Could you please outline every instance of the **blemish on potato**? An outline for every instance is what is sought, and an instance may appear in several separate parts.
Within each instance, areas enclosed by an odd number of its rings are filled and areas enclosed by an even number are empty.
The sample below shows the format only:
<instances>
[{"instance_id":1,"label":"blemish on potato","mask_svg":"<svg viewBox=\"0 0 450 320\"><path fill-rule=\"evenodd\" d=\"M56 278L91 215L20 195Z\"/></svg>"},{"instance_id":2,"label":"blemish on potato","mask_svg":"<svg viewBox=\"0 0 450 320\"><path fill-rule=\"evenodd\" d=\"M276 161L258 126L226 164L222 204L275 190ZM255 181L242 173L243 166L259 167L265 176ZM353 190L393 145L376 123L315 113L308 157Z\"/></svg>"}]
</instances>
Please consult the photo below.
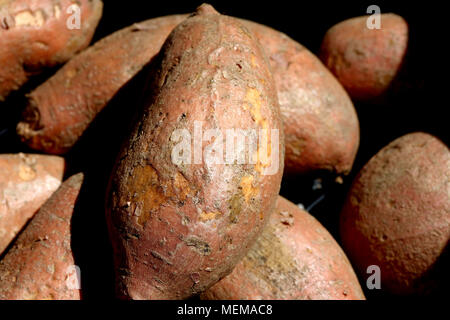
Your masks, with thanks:
<instances>
[{"instance_id":1,"label":"blemish on potato","mask_svg":"<svg viewBox=\"0 0 450 320\"><path fill-rule=\"evenodd\" d=\"M235 223L237 222L237 218L240 212L241 212L242 204L242 197L241 193L239 193L234 195L233 195L229 201L230 217L230 222Z\"/></svg>"},{"instance_id":2,"label":"blemish on potato","mask_svg":"<svg viewBox=\"0 0 450 320\"><path fill-rule=\"evenodd\" d=\"M242 192L247 203L254 197L258 194L259 189L258 188L253 186L254 178L255 177L251 175L247 175L243 177L242 177L240 185L242 189Z\"/></svg>"},{"instance_id":3,"label":"blemish on potato","mask_svg":"<svg viewBox=\"0 0 450 320\"><path fill-rule=\"evenodd\" d=\"M25 165L20 165L19 170L19 178L25 181L30 181L36 178L36 173L34 169L29 166Z\"/></svg>"},{"instance_id":4,"label":"blemish on potato","mask_svg":"<svg viewBox=\"0 0 450 320\"><path fill-rule=\"evenodd\" d=\"M289 226L292 226L294 223L294 219L293 215L290 212L284 211L278 213L283 217L280 220L282 224Z\"/></svg>"},{"instance_id":5,"label":"blemish on potato","mask_svg":"<svg viewBox=\"0 0 450 320\"><path fill-rule=\"evenodd\" d=\"M256 60L256 58L253 54L251 57L251 61L252 67L257 68L259 66Z\"/></svg>"},{"instance_id":6,"label":"blemish on potato","mask_svg":"<svg viewBox=\"0 0 450 320\"><path fill-rule=\"evenodd\" d=\"M155 169L151 166L139 166L134 168L133 174L130 178L130 185L135 192L135 198L133 199L133 203L141 203L139 216L137 218L137 223L143 227L150 217L151 212L157 209L160 205L166 201L166 198L160 184L158 175Z\"/></svg>"},{"instance_id":7,"label":"blemish on potato","mask_svg":"<svg viewBox=\"0 0 450 320\"><path fill-rule=\"evenodd\" d=\"M189 183L187 179L179 172L177 172L175 176L173 185L175 193L177 194L179 199L182 201L186 200L187 197L192 194L192 191L189 185Z\"/></svg>"},{"instance_id":8,"label":"blemish on potato","mask_svg":"<svg viewBox=\"0 0 450 320\"><path fill-rule=\"evenodd\" d=\"M174 264L165 257L159 253L155 251L151 251L151 255L157 259L158 259L169 265L170 265Z\"/></svg>"},{"instance_id":9,"label":"blemish on potato","mask_svg":"<svg viewBox=\"0 0 450 320\"><path fill-rule=\"evenodd\" d=\"M181 224L185 226L189 224L190 223L190 219L188 217L183 215L182 219L181 220Z\"/></svg>"},{"instance_id":10,"label":"blemish on potato","mask_svg":"<svg viewBox=\"0 0 450 320\"><path fill-rule=\"evenodd\" d=\"M196 237L190 237L185 239L184 240L185 244L190 247L198 253L204 256L207 256L211 254L211 249L208 243Z\"/></svg>"},{"instance_id":11,"label":"blemish on potato","mask_svg":"<svg viewBox=\"0 0 450 320\"><path fill-rule=\"evenodd\" d=\"M253 119L263 130L260 134L260 140L258 143L258 147L253 156L255 160L255 170L260 173L262 172L263 168L269 167L271 163L271 142L269 138L269 129L267 120L262 114L261 107L263 103L260 92L254 88L248 88L246 95L246 102L243 106L244 110L250 110ZM249 108L247 102L250 106Z\"/></svg>"},{"instance_id":12,"label":"blemish on potato","mask_svg":"<svg viewBox=\"0 0 450 320\"><path fill-rule=\"evenodd\" d=\"M34 13L28 10L18 13L14 18L15 22L15 26L30 26L41 27L44 23L45 19L44 18L43 12L40 10L38 10Z\"/></svg>"},{"instance_id":13,"label":"blemish on potato","mask_svg":"<svg viewBox=\"0 0 450 320\"><path fill-rule=\"evenodd\" d=\"M68 81L69 80L75 76L77 75L77 71L73 69L68 69L67 71L66 69L65 75L67 79L68 77Z\"/></svg>"},{"instance_id":14,"label":"blemish on potato","mask_svg":"<svg viewBox=\"0 0 450 320\"><path fill-rule=\"evenodd\" d=\"M201 221L207 221L212 220L218 218L216 217L222 214L220 211L210 212L206 212L204 211L200 213L200 217L199 215Z\"/></svg>"},{"instance_id":15,"label":"blemish on potato","mask_svg":"<svg viewBox=\"0 0 450 320\"><path fill-rule=\"evenodd\" d=\"M200 274L198 273L193 273L190 275L191 279L194 283L195 284L199 283L200 279Z\"/></svg>"},{"instance_id":16,"label":"blemish on potato","mask_svg":"<svg viewBox=\"0 0 450 320\"><path fill-rule=\"evenodd\" d=\"M59 18L61 13L61 9L59 4L55 4L57 5L54 5L54 14L57 19Z\"/></svg>"}]
</instances>

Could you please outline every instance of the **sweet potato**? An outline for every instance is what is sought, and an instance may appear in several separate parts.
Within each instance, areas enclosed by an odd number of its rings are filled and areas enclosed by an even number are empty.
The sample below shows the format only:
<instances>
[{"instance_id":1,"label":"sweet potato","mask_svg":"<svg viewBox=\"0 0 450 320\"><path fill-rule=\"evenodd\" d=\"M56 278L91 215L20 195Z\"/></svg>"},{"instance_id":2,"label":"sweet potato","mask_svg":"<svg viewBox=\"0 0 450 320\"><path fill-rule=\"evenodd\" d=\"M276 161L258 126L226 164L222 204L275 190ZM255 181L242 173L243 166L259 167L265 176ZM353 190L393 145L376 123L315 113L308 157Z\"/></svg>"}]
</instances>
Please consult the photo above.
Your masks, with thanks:
<instances>
[{"instance_id":1,"label":"sweet potato","mask_svg":"<svg viewBox=\"0 0 450 320\"><path fill-rule=\"evenodd\" d=\"M303 300L307 299L318 300L365 299L355 274L345 254L333 238L316 219L286 199L279 197L276 208L262 234L247 254L239 263L230 274L201 295L202 299L219 300Z\"/></svg>"},{"instance_id":2,"label":"sweet potato","mask_svg":"<svg viewBox=\"0 0 450 320\"><path fill-rule=\"evenodd\" d=\"M27 222L60 185L64 171L64 159L56 156L28 155L22 154L4 154L0 156L0 255Z\"/></svg>"},{"instance_id":3,"label":"sweet potato","mask_svg":"<svg viewBox=\"0 0 450 320\"><path fill-rule=\"evenodd\" d=\"M369 161L357 176L354 181L341 214L341 234L343 246L356 269L367 278L367 266L376 265L380 268L381 278L381 289L394 294L423 294L435 291L443 277L436 272L440 268L441 256L448 245L450 237L450 152L447 146L437 138L428 134L418 132L402 136L384 148Z\"/></svg>"},{"instance_id":4,"label":"sweet potato","mask_svg":"<svg viewBox=\"0 0 450 320\"><path fill-rule=\"evenodd\" d=\"M63 300L76 300L80 298L80 292L76 283L70 281L74 271L74 261L71 246L71 221L74 208L83 180L83 174L77 174L66 180L43 206L20 235L12 247L0 262L0 300L42 300L46 299Z\"/></svg>"},{"instance_id":5,"label":"sweet potato","mask_svg":"<svg viewBox=\"0 0 450 320\"><path fill-rule=\"evenodd\" d=\"M147 90L148 95L135 128L120 154L111 178L107 201L107 218L114 252L118 297L136 299L182 299L203 291L230 272L260 233L275 205L283 171L284 140L275 85L268 62L256 38L236 19L220 15L209 5L201 5L191 17L177 26L167 39L155 63L155 78ZM245 152L235 148L236 153L220 151L220 143L227 130L249 130L244 142ZM242 163L227 157L246 153L249 158ZM254 145L249 143L253 130L260 133L260 139ZM183 141L187 149L178 149ZM178 155L184 156L181 162L177 159ZM202 141L201 127L205 134ZM254 153L248 150L255 146ZM191 141L194 146L190 153Z\"/></svg>"},{"instance_id":6,"label":"sweet potato","mask_svg":"<svg viewBox=\"0 0 450 320\"><path fill-rule=\"evenodd\" d=\"M136 24L116 32L101 40L72 59L51 78L29 94L28 104L24 113L23 121L18 125L17 130L22 139L32 148L55 154L61 154L67 152L75 143L98 113L103 109L116 93L152 59L159 51L164 41L176 25L186 18L181 15L174 15L149 20Z\"/></svg>"},{"instance_id":7,"label":"sweet potato","mask_svg":"<svg viewBox=\"0 0 450 320\"><path fill-rule=\"evenodd\" d=\"M367 24L368 16L352 18L337 24L328 30L323 40L320 52L320 58L337 78L348 92L352 99L360 101L380 100L388 91L403 64L408 44L408 24L403 18L395 14L388 13L380 15L381 21L380 29L368 29Z\"/></svg>"},{"instance_id":8,"label":"sweet potato","mask_svg":"<svg viewBox=\"0 0 450 320\"><path fill-rule=\"evenodd\" d=\"M100 41L70 61L50 79L30 94L27 108L22 121L18 126L18 133L30 147L50 153L60 154L69 150L99 112L104 108L115 93L150 60L158 53L168 34L186 15L176 15L147 20L117 32ZM313 170L330 170L340 174L350 172L359 142L359 131L358 120L352 104L344 89L316 57L305 48L285 35L270 28L253 22L241 20L255 34L268 55L277 88L286 136L286 170L290 172L301 173ZM83 95L77 95L82 91Z\"/></svg>"},{"instance_id":9,"label":"sweet potato","mask_svg":"<svg viewBox=\"0 0 450 320\"><path fill-rule=\"evenodd\" d=\"M353 104L345 91L336 79L310 51L284 34L265 26L246 20L247 25L254 33L266 51L269 58L277 89L286 138L285 171L289 173L304 173L316 170L325 170L340 174L346 174L351 170L359 144L359 122Z\"/></svg>"},{"instance_id":10,"label":"sweet potato","mask_svg":"<svg viewBox=\"0 0 450 320\"><path fill-rule=\"evenodd\" d=\"M20 88L31 76L40 72L45 68L52 67L65 62L82 49L88 46L102 13L102 2L98 0L81 0L77 1L65 0L43 0L39 1L29 0L1 0L0 5L0 101L4 100L11 92ZM80 25L78 27L76 16L78 12L72 5L78 5Z\"/></svg>"}]
</instances>

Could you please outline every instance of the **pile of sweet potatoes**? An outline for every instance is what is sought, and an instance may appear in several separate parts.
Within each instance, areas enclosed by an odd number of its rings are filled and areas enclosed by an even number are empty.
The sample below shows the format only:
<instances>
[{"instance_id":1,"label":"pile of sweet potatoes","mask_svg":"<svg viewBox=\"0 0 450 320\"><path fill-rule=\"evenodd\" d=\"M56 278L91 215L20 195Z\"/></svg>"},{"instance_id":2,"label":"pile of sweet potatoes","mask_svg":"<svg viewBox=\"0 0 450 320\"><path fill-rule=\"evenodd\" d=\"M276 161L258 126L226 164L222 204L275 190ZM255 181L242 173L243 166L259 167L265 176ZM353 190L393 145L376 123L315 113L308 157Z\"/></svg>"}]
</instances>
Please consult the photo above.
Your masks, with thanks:
<instances>
[{"instance_id":1,"label":"pile of sweet potatoes","mask_svg":"<svg viewBox=\"0 0 450 320\"><path fill-rule=\"evenodd\" d=\"M377 290L385 296L439 294L446 276L448 242L450 238L450 151L444 141L418 128L389 137L390 144L363 135L377 136L377 132L360 131L361 106L374 105L384 107L402 68L408 41L408 22L396 14L381 14L382 31L367 28L364 16L341 22L326 33L317 56L284 33L255 22L219 13L212 5L202 4L191 14L179 12L138 22L98 39L93 36L102 14L102 1L0 0L0 105L11 107L11 96L33 76L49 68L55 72L25 93L20 106L21 119L10 119L9 128L16 127L15 135L0 129L0 299L88 299L96 296L143 300L174 299L302 300L306 299L363 300ZM1 145L7 138L17 147L10 149ZM368 269L377 271L369 279ZM364 153L357 154L361 141Z\"/></svg>"}]
</instances>

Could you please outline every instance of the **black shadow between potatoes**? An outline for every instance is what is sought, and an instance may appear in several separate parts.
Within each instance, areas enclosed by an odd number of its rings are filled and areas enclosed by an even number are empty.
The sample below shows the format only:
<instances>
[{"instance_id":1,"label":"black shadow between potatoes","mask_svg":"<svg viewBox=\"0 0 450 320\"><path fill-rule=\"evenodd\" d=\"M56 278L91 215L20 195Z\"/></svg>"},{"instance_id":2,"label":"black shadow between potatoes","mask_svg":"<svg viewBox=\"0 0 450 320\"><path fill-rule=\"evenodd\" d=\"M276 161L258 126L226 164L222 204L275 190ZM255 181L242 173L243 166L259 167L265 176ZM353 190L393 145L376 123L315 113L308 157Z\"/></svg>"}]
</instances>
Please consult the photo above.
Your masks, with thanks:
<instances>
[{"instance_id":1,"label":"black shadow between potatoes","mask_svg":"<svg viewBox=\"0 0 450 320\"><path fill-rule=\"evenodd\" d=\"M141 98L144 85L147 80L151 62L138 73L138 74L122 87L106 107L102 110L66 157L68 169L67 176L81 171L86 175L72 221L72 246L76 264L80 267L83 292L83 298L92 299L114 298L114 277L112 253L105 217L105 195L111 172L124 139L128 136L135 119L135 114Z\"/></svg>"},{"instance_id":2,"label":"black shadow between potatoes","mask_svg":"<svg viewBox=\"0 0 450 320\"><path fill-rule=\"evenodd\" d=\"M43 73L29 78L31 79L18 90L13 92L7 97L5 101L0 102L0 154L13 153L17 153L21 152L26 153L37 153L37 152L29 148L24 144L22 144L16 133L16 126L20 119L27 102L26 94L30 92L43 83L57 71L58 67L46 69Z\"/></svg>"}]
</instances>

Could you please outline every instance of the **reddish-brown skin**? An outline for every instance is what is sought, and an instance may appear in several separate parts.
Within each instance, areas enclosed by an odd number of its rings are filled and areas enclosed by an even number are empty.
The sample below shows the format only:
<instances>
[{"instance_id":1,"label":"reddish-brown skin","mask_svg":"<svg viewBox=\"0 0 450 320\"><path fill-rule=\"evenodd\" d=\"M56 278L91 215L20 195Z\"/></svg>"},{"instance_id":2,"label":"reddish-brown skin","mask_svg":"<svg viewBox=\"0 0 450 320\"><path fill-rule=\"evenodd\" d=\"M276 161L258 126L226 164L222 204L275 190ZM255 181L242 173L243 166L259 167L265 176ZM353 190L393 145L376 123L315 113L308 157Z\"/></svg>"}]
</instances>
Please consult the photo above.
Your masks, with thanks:
<instances>
[{"instance_id":1,"label":"reddish-brown skin","mask_svg":"<svg viewBox=\"0 0 450 320\"><path fill-rule=\"evenodd\" d=\"M182 23L171 33L161 52L152 91L146 93L152 95L139 117L140 121L125 146L113 171L107 201L107 217L115 258L118 296L122 298L141 299L182 299L205 290L231 271L260 233L275 205L280 185L283 167L284 143L276 90L267 59L254 36L237 19L219 15L210 5L202 5L195 14ZM210 128L216 128L225 134L225 129L280 129L280 142L271 139L273 159L269 162L258 161L254 164L215 164L204 159L198 164L174 164L170 156L176 143L171 134L177 129L186 129L194 136L194 121L202 121L203 132ZM274 175L263 175L268 165L279 163L279 170ZM205 140L200 146L202 154L212 145ZM257 149L261 155L261 144Z\"/></svg>"},{"instance_id":2,"label":"reddish-brown skin","mask_svg":"<svg viewBox=\"0 0 450 320\"><path fill-rule=\"evenodd\" d=\"M148 20L124 29L102 40L73 59L62 68L55 75L29 95L29 103L22 122L18 125L18 133L30 147L49 153L60 154L69 150L95 117L107 104L116 92L149 61L157 54L170 31L187 16L175 15ZM345 174L351 169L359 143L359 126L357 117L352 104L344 89L316 57L305 48L285 35L268 27L250 21L242 20L245 25L253 31L267 53L277 87L286 138L286 149L285 166L287 171L293 173L303 173L315 170L329 170L339 174Z\"/></svg>"},{"instance_id":3,"label":"reddish-brown skin","mask_svg":"<svg viewBox=\"0 0 450 320\"><path fill-rule=\"evenodd\" d=\"M71 287L77 283L72 281L74 261L71 246L71 222L73 211L83 180L83 174L77 174L68 179L61 186L43 206L20 235L12 247L0 262L0 300L80 300L80 291L75 287Z\"/></svg>"},{"instance_id":4,"label":"reddish-brown skin","mask_svg":"<svg viewBox=\"0 0 450 320\"><path fill-rule=\"evenodd\" d=\"M341 214L341 235L343 246L357 271L367 279L367 266L379 265L381 273L381 289L394 294L421 294L431 292L440 280L431 272L450 239L450 151L445 144L433 136L423 133L412 133L397 139L384 148L368 162L355 179Z\"/></svg>"},{"instance_id":5,"label":"reddish-brown skin","mask_svg":"<svg viewBox=\"0 0 450 320\"><path fill-rule=\"evenodd\" d=\"M217 300L348 300L365 299L364 295L356 276L345 254L333 238L321 224L312 216L284 198L278 197L277 206L262 234L248 253L234 269L233 272L201 295L202 299Z\"/></svg>"},{"instance_id":6,"label":"reddish-brown skin","mask_svg":"<svg viewBox=\"0 0 450 320\"><path fill-rule=\"evenodd\" d=\"M81 0L77 1L65 0L0 0L0 101L4 100L11 92L18 89L27 81L29 77L40 72L45 68L56 66L68 60L79 51L88 46L102 13L102 2L98 0ZM68 8L75 3L80 7L80 29L68 29L67 24L72 28L74 11Z\"/></svg>"},{"instance_id":7,"label":"reddish-brown skin","mask_svg":"<svg viewBox=\"0 0 450 320\"><path fill-rule=\"evenodd\" d=\"M345 91L336 79L310 51L284 34L265 26L247 21L246 22L267 52L277 88L281 112L284 126L286 151L285 158L285 172L290 173L304 173L317 170L325 170L334 172L338 174L346 174L351 170L359 144L359 122L353 104Z\"/></svg>"},{"instance_id":8,"label":"reddish-brown skin","mask_svg":"<svg viewBox=\"0 0 450 320\"><path fill-rule=\"evenodd\" d=\"M63 158L52 156L17 154L4 154L0 156L0 255L26 223L37 211L41 206L52 194L60 185L63 177L65 164Z\"/></svg>"},{"instance_id":9,"label":"reddish-brown skin","mask_svg":"<svg viewBox=\"0 0 450 320\"><path fill-rule=\"evenodd\" d=\"M95 117L107 104L118 91L125 84L143 68L159 51L166 38L176 25L185 19L185 15L176 15L147 20L123 29L101 40L72 59L52 77L29 94L27 107L24 113L24 118L17 128L20 136L31 148L55 154L61 154L67 152L76 142Z\"/></svg>"},{"instance_id":10,"label":"reddish-brown skin","mask_svg":"<svg viewBox=\"0 0 450 320\"><path fill-rule=\"evenodd\" d=\"M346 20L330 28L324 38L321 49L320 58L337 78L354 100L367 101L379 99L385 95L396 77L402 65L408 44L408 25L403 18L395 14L381 14L381 29L368 29L367 24L368 16L359 17Z\"/></svg>"}]
</instances>

